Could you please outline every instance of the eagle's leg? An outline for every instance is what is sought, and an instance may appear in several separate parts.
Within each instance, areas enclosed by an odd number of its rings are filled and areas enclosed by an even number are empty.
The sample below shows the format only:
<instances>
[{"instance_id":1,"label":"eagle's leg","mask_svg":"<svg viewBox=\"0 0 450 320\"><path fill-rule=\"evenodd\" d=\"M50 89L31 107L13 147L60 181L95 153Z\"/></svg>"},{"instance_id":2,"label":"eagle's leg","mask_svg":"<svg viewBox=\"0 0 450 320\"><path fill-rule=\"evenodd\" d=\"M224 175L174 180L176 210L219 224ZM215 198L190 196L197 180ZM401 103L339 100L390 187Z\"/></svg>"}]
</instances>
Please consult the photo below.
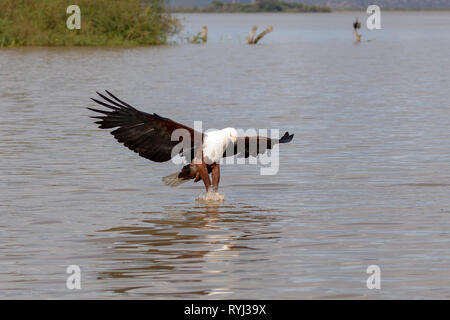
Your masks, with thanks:
<instances>
[{"instance_id":1,"label":"eagle's leg","mask_svg":"<svg viewBox=\"0 0 450 320\"><path fill-rule=\"evenodd\" d=\"M214 164L211 164L212 172L211 171L212 181L212 188L214 192L218 192L218 188L220 179L220 165L216 163L212 163Z\"/></svg>"},{"instance_id":2,"label":"eagle's leg","mask_svg":"<svg viewBox=\"0 0 450 320\"><path fill-rule=\"evenodd\" d=\"M208 164L208 166L205 162L203 155L203 147L202 147L197 150L196 155L193 162L195 165L197 169L197 174L203 181L205 186L206 192L209 192L211 188L211 181L209 175L210 171L211 173L212 166Z\"/></svg>"},{"instance_id":3,"label":"eagle's leg","mask_svg":"<svg viewBox=\"0 0 450 320\"><path fill-rule=\"evenodd\" d=\"M207 193L208 192L211 186L211 183L207 168L207 167L204 161L200 162L202 163L196 163L195 166L197 167L200 178L203 180Z\"/></svg>"}]
</instances>

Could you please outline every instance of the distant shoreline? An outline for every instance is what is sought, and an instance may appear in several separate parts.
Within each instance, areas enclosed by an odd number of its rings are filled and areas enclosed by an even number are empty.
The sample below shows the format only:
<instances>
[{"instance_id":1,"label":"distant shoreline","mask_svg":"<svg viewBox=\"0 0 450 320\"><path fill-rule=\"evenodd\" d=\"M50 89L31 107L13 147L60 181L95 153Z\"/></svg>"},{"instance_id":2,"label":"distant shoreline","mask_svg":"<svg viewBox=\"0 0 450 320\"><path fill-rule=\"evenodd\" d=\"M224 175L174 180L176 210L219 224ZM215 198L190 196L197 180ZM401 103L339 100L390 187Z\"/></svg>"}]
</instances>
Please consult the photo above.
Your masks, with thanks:
<instances>
[{"instance_id":1,"label":"distant shoreline","mask_svg":"<svg viewBox=\"0 0 450 320\"><path fill-rule=\"evenodd\" d=\"M269 11L247 12L211 12L201 11L179 10L169 10L167 11L171 14L184 13L192 13L199 14L197 13L206 14L213 14L211 13L218 14L263 14L261 13L270 14L281 14L296 13L300 14L311 13L329 13L336 12L332 10L328 11Z\"/></svg>"},{"instance_id":2,"label":"distant shoreline","mask_svg":"<svg viewBox=\"0 0 450 320\"><path fill-rule=\"evenodd\" d=\"M431 12L450 11L450 7L448 8L386 8L380 7L381 11L383 12L387 11L388 12L418 12L422 11ZM333 12L347 12L366 11L366 8L333 8Z\"/></svg>"},{"instance_id":3,"label":"distant shoreline","mask_svg":"<svg viewBox=\"0 0 450 320\"><path fill-rule=\"evenodd\" d=\"M309 5L298 3L274 0L261 0L257 3L253 4L229 3L225 3L215 0L210 5L201 7L194 6L190 7L183 7L181 6L169 8L170 13L283 13L287 12L296 13L327 13L332 11L331 7L325 6Z\"/></svg>"},{"instance_id":4,"label":"distant shoreline","mask_svg":"<svg viewBox=\"0 0 450 320\"><path fill-rule=\"evenodd\" d=\"M271 14L302 13L332 13L355 12L366 12L366 8L334 8L329 11L312 12L304 11L300 12L292 11L269 11L247 12L210 12L199 10L190 10L193 8L169 8L166 10L172 14L185 13L204 13L229 14L259 14L264 13ZM402 8L381 8L382 12L450 12L450 7L448 8Z\"/></svg>"},{"instance_id":5,"label":"distant shoreline","mask_svg":"<svg viewBox=\"0 0 450 320\"><path fill-rule=\"evenodd\" d=\"M296 13L300 14L317 13L334 13L357 12L366 12L366 9L332 9L331 11L323 12L297 12L287 11L275 12L271 11L251 12L214 12L196 11L174 10L167 10L172 14L186 13L199 14L231 14L263 14L261 13L270 14L281 14ZM434 8L430 9L382 9L382 12L449 12L450 8L437 9Z\"/></svg>"}]
</instances>

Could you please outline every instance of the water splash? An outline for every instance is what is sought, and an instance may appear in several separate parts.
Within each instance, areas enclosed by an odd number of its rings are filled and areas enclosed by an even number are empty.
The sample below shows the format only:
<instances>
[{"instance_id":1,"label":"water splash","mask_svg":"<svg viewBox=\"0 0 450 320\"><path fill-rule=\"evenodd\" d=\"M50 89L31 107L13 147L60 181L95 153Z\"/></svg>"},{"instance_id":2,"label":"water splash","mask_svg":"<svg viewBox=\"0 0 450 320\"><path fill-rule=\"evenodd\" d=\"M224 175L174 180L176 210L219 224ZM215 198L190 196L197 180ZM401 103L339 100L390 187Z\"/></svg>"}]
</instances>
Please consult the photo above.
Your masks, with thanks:
<instances>
[{"instance_id":1,"label":"water splash","mask_svg":"<svg viewBox=\"0 0 450 320\"><path fill-rule=\"evenodd\" d=\"M213 191L208 191L208 192L200 194L198 198L197 197L196 202L204 204L211 203L223 203L224 201L224 195L221 195L220 193Z\"/></svg>"}]
</instances>

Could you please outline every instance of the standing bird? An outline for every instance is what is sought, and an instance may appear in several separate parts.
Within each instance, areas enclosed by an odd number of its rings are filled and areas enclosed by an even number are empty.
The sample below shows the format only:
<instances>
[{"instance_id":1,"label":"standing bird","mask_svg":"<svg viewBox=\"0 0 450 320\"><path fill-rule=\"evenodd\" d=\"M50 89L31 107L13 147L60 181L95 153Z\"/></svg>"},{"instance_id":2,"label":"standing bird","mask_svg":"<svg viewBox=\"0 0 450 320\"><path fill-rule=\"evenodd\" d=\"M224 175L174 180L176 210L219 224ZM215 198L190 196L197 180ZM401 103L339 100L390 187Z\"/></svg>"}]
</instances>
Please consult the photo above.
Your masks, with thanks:
<instances>
[{"instance_id":1,"label":"standing bird","mask_svg":"<svg viewBox=\"0 0 450 320\"><path fill-rule=\"evenodd\" d=\"M359 29L361 26L360 21L359 23L358 18L356 18L355 22L353 24L353 28L355 29Z\"/></svg>"},{"instance_id":2,"label":"standing bird","mask_svg":"<svg viewBox=\"0 0 450 320\"><path fill-rule=\"evenodd\" d=\"M356 18L355 22L353 24L354 31L354 35L356 40L356 42L360 42L361 40L361 36L363 35L359 34L358 35L357 29L360 29L361 27L361 25L359 21L358 22L358 18Z\"/></svg>"},{"instance_id":3,"label":"standing bird","mask_svg":"<svg viewBox=\"0 0 450 320\"><path fill-rule=\"evenodd\" d=\"M289 143L293 138L293 134L285 133L282 138L276 140L261 136L245 137L238 137L237 130L233 128L227 128L206 133L201 133L189 127L158 115L155 113L151 114L140 111L129 104L121 100L106 90L106 95L97 92L103 101L94 98L90 98L98 104L108 108L108 111L91 108L87 109L102 114L98 116L91 116L91 118L100 119L96 123L102 129L108 129L117 128L110 133L116 138L116 140L143 157L156 162L166 162L178 155L183 156L191 161L179 171L162 179L165 184L171 186L176 186L189 180L196 182L203 180L207 192L217 192L220 179L220 160L224 157L235 155L242 157L256 156L263 153L278 143ZM212 183L209 175L211 173Z\"/></svg>"}]
</instances>

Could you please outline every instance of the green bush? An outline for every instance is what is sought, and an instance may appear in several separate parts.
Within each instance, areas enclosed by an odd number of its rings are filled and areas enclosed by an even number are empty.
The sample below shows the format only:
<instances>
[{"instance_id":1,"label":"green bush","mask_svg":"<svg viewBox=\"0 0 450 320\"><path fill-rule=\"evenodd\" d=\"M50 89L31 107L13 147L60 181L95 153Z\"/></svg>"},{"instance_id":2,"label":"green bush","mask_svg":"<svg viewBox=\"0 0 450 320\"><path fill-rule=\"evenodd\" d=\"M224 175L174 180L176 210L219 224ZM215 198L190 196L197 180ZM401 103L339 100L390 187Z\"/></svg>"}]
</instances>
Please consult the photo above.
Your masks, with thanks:
<instances>
[{"instance_id":1,"label":"green bush","mask_svg":"<svg viewBox=\"0 0 450 320\"><path fill-rule=\"evenodd\" d=\"M0 0L0 47L11 46L93 46L124 45L128 46L165 44L170 36L178 32L181 28L179 22L166 11L164 5L164 0ZM66 21L70 15L66 13L67 7L73 4L78 5L81 11L81 30L69 30L66 25Z\"/></svg>"}]
</instances>

